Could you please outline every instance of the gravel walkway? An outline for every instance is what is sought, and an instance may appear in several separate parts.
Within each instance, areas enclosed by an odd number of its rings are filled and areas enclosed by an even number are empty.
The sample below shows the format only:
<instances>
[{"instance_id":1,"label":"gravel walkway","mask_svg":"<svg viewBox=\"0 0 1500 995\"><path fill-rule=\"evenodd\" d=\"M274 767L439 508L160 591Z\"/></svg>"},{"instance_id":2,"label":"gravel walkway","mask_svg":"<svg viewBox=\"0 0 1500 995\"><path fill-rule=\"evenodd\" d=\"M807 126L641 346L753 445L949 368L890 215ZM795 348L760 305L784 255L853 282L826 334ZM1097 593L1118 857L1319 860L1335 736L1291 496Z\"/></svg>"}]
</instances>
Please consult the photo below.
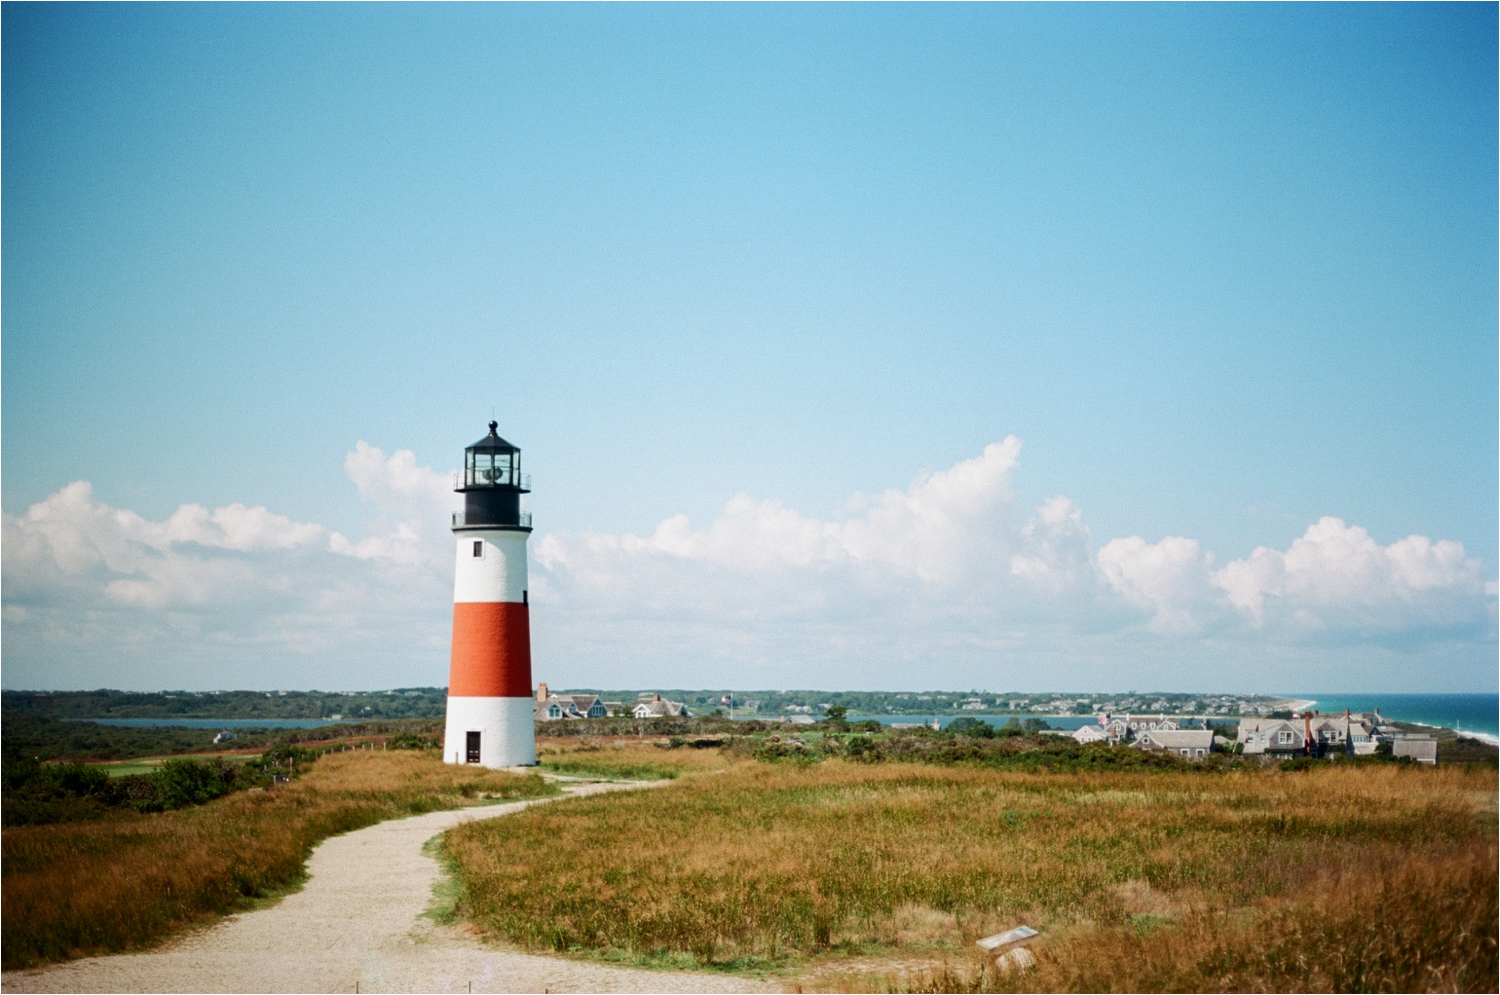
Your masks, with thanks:
<instances>
[{"instance_id":1,"label":"gravel walkway","mask_svg":"<svg viewBox=\"0 0 1500 995\"><path fill-rule=\"evenodd\" d=\"M540 802L529 801L397 819L323 841L312 853L305 888L266 909L237 915L146 952L84 959L34 970L6 972L0 980L3 992L356 992L430 992L755 992L779 990L777 986L721 975L640 970L488 948L468 936L461 927L443 927L420 915L430 905L441 868L421 850L431 837L464 821L504 816ZM564 788L568 795L584 795L630 787L616 784L578 784Z\"/></svg>"}]
</instances>

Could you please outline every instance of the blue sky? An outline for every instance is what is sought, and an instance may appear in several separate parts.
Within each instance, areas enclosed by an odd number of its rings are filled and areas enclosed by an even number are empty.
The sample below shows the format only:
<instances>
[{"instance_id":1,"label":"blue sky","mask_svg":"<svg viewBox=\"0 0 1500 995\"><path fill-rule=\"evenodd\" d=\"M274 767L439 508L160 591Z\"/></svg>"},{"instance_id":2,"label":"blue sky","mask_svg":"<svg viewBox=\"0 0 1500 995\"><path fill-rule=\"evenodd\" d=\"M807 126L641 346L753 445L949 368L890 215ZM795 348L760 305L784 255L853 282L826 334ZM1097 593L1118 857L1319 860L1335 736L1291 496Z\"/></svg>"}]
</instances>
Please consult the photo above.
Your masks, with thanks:
<instances>
[{"instance_id":1,"label":"blue sky","mask_svg":"<svg viewBox=\"0 0 1500 995\"><path fill-rule=\"evenodd\" d=\"M447 471L493 413L535 474L536 567L557 600L536 606L538 673L558 684L1227 688L1197 665L1234 659L1271 683L1370 690L1494 690L1497 515L1496 7L1468 6L6 6L3 11L3 367L6 686L356 686L445 682L442 498L418 470ZM897 491L915 508L914 481L968 464L1013 434L1021 448L989 457L967 532L886 534L883 543L948 542L1000 567L932 570L845 540L764 562L659 533L678 514L704 536L735 523L735 495L793 510L825 538L863 513L849 497ZM1350 548L1388 550L1411 535L1463 545L1419 570L1404 552L1362 558L1368 583L1162 579L1137 563L1201 564L1208 578L1263 548L1288 555L1326 517L1367 534ZM322 532L98 534L78 524L125 512L164 524L184 505L257 509ZM1062 552L1037 551L1045 501L1069 499L1082 532L1067 597L988 586ZM328 603L335 590L408 620L403 638ZM336 557L327 544L402 535L422 552ZM987 592L959 625L944 607ZM744 549L776 545L751 518ZM1254 615L1264 594L1294 623Z\"/></svg>"}]
</instances>

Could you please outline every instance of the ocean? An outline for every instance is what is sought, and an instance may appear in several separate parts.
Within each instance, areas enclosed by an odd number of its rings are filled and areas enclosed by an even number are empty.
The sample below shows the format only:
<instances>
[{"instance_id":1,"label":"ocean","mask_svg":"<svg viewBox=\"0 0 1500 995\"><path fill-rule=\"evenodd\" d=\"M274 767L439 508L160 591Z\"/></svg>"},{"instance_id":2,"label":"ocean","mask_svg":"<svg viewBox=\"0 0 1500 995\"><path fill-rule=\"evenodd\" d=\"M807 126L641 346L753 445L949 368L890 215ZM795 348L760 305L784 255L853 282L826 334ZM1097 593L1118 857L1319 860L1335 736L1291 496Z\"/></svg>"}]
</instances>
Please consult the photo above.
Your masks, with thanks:
<instances>
[{"instance_id":1,"label":"ocean","mask_svg":"<svg viewBox=\"0 0 1500 995\"><path fill-rule=\"evenodd\" d=\"M1287 696L1316 701L1311 707L1319 712L1332 713L1345 711L1364 712L1379 709L1382 716L1394 720L1447 728L1462 732L1480 733L1492 736L1500 735L1500 694L1321 694L1307 693Z\"/></svg>"}]
</instances>

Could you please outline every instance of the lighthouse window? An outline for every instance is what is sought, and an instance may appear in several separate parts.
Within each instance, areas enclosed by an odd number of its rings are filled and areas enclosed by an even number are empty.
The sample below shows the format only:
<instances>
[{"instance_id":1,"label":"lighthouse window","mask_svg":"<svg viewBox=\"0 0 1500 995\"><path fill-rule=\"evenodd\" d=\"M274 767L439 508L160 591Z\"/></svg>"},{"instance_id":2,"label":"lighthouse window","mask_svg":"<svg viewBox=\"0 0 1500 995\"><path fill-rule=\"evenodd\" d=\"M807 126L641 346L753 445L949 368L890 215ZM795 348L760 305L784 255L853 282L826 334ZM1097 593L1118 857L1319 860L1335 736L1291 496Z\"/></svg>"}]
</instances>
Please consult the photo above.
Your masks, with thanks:
<instances>
[{"instance_id":1,"label":"lighthouse window","mask_svg":"<svg viewBox=\"0 0 1500 995\"><path fill-rule=\"evenodd\" d=\"M477 540L473 542L473 556L476 558L482 558L483 554L483 540Z\"/></svg>"}]
</instances>

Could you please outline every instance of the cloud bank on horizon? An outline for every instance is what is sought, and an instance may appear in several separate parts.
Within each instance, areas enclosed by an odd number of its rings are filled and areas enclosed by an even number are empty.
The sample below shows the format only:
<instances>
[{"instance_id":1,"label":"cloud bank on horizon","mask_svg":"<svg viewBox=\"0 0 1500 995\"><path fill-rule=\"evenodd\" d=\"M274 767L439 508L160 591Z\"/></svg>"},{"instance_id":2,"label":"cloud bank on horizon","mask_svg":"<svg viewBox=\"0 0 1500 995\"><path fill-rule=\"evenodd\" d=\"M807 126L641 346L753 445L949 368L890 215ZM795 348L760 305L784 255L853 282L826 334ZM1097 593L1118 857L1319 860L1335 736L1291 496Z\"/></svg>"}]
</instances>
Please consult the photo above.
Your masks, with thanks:
<instances>
[{"instance_id":1,"label":"cloud bank on horizon","mask_svg":"<svg viewBox=\"0 0 1500 995\"><path fill-rule=\"evenodd\" d=\"M835 520L812 519L774 499L736 494L708 526L696 529L683 514L664 519L650 535L539 533L532 541L534 676L567 686L957 688L1019 689L1490 690L1495 682L1497 587L1487 567L1457 542L1414 535L1383 546L1358 525L1325 515L1284 551L1265 547L1221 564L1192 537L1094 539L1078 505L1061 495L1021 508L1011 491L1022 443L1012 435L943 471L922 474L903 490L853 495ZM446 683L453 548L446 513L458 505L446 475L418 465L412 451L384 452L361 441L346 457L343 470L376 513L359 539L259 507L183 505L162 522L97 502L87 481L73 482L19 515L3 515L5 687L229 688L316 687L333 690Z\"/></svg>"}]
</instances>

